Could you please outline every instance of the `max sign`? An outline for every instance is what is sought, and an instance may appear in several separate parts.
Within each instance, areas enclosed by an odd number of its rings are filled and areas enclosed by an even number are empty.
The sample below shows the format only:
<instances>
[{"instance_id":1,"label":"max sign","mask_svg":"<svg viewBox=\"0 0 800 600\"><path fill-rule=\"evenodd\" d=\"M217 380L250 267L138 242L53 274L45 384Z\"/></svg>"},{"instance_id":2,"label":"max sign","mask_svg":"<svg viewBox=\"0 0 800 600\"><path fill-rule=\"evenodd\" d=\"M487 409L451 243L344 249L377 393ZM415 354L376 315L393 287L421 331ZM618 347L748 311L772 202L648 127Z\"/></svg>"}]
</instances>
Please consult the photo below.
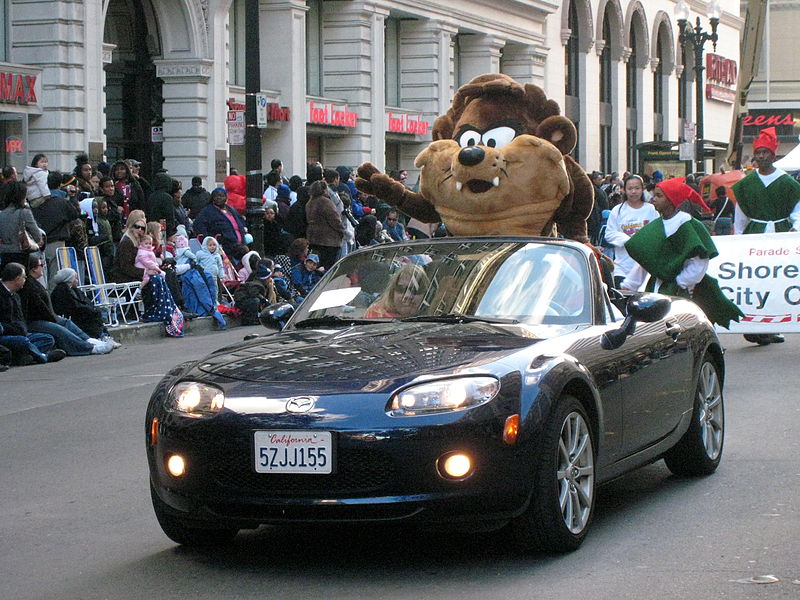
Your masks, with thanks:
<instances>
[{"instance_id":1,"label":"max sign","mask_svg":"<svg viewBox=\"0 0 800 600\"><path fill-rule=\"evenodd\" d=\"M731 322L730 331L741 333L787 333L800 331L800 268L797 261L800 256L800 232L718 236L713 239L720 255L710 261L708 274L717 278L720 288L741 310L746 316L738 323Z\"/></svg>"},{"instance_id":2,"label":"max sign","mask_svg":"<svg viewBox=\"0 0 800 600\"><path fill-rule=\"evenodd\" d=\"M37 77L38 76L7 72L0 72L0 102L19 104L34 104L38 101L35 92L35 88Z\"/></svg>"}]
</instances>

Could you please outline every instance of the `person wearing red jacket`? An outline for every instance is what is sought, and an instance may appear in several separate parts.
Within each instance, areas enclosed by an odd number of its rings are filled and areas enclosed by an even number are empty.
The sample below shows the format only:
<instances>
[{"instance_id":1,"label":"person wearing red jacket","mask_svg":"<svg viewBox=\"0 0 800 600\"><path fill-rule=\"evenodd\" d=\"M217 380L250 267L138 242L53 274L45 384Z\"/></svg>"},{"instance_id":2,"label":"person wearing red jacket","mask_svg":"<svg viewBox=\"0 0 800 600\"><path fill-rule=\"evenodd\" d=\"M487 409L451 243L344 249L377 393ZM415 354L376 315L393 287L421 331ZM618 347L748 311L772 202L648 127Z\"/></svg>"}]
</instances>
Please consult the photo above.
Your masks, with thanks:
<instances>
[{"instance_id":1,"label":"person wearing red jacket","mask_svg":"<svg viewBox=\"0 0 800 600\"><path fill-rule=\"evenodd\" d=\"M245 214L246 204L246 177L243 175L230 175L224 179L224 187L227 192L227 203L234 208L241 214Z\"/></svg>"}]
</instances>

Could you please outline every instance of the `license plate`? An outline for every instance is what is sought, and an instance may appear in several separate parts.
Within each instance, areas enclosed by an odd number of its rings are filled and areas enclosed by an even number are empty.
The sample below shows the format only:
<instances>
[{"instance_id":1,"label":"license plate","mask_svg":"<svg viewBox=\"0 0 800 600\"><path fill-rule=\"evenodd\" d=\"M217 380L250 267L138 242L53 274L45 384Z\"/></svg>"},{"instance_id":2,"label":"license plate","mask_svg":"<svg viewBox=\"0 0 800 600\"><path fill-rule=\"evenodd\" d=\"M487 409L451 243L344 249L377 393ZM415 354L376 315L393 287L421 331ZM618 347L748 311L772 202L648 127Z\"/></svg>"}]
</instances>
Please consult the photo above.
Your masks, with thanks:
<instances>
[{"instance_id":1,"label":"license plate","mask_svg":"<svg viewBox=\"0 0 800 600\"><path fill-rule=\"evenodd\" d=\"M255 472L260 473L328 474L333 473L334 461L331 432L317 431L293 431L279 430L273 431L263 430L254 432L255 460Z\"/></svg>"}]
</instances>

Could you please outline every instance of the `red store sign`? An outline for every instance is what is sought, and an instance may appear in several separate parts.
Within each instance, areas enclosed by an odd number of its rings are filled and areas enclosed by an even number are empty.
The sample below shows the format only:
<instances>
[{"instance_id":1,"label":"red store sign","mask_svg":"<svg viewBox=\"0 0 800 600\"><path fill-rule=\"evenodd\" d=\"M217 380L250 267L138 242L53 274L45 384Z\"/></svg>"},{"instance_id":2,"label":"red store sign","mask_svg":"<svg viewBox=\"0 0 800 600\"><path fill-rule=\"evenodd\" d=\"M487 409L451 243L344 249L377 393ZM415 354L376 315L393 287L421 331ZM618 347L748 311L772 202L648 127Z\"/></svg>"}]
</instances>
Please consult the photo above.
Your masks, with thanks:
<instances>
[{"instance_id":1,"label":"red store sign","mask_svg":"<svg viewBox=\"0 0 800 600\"><path fill-rule=\"evenodd\" d=\"M270 121L290 121L290 108L286 107L282 107L277 103L267 103L267 119Z\"/></svg>"},{"instance_id":2,"label":"red store sign","mask_svg":"<svg viewBox=\"0 0 800 600\"><path fill-rule=\"evenodd\" d=\"M398 133L420 135L426 135L430 130L430 122L421 120L421 116L403 113L399 114L390 112L386 112L386 131L392 133Z\"/></svg>"},{"instance_id":3,"label":"red store sign","mask_svg":"<svg viewBox=\"0 0 800 600\"><path fill-rule=\"evenodd\" d=\"M353 128L357 126L358 114L348 110L346 105L338 105L331 103L321 103L310 101L307 104L307 123L317 125L321 125Z\"/></svg>"},{"instance_id":4,"label":"red store sign","mask_svg":"<svg viewBox=\"0 0 800 600\"><path fill-rule=\"evenodd\" d=\"M37 76L20 74L8 72L0 72L0 102L23 104L36 103L37 99L35 91Z\"/></svg>"},{"instance_id":5,"label":"red store sign","mask_svg":"<svg viewBox=\"0 0 800 600\"><path fill-rule=\"evenodd\" d=\"M736 102L736 96L735 89L738 79L738 69L736 61L709 52L706 56L706 70L708 82L706 86L706 98L732 104Z\"/></svg>"}]
</instances>

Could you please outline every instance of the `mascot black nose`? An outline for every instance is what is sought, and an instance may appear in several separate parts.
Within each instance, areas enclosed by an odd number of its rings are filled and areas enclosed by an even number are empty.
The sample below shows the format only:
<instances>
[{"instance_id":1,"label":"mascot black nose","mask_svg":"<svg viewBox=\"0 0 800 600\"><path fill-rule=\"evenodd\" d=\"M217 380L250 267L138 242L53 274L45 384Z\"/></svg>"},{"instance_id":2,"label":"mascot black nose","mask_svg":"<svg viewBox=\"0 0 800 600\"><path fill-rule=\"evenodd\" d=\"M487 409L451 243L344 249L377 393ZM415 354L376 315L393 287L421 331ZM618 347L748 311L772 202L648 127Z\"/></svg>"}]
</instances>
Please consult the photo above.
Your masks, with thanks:
<instances>
[{"instance_id":1,"label":"mascot black nose","mask_svg":"<svg viewBox=\"0 0 800 600\"><path fill-rule=\"evenodd\" d=\"M458 155L458 159L459 163L465 166L474 166L483 161L485 157L485 153L482 148L475 146L469 146L463 148Z\"/></svg>"}]
</instances>

